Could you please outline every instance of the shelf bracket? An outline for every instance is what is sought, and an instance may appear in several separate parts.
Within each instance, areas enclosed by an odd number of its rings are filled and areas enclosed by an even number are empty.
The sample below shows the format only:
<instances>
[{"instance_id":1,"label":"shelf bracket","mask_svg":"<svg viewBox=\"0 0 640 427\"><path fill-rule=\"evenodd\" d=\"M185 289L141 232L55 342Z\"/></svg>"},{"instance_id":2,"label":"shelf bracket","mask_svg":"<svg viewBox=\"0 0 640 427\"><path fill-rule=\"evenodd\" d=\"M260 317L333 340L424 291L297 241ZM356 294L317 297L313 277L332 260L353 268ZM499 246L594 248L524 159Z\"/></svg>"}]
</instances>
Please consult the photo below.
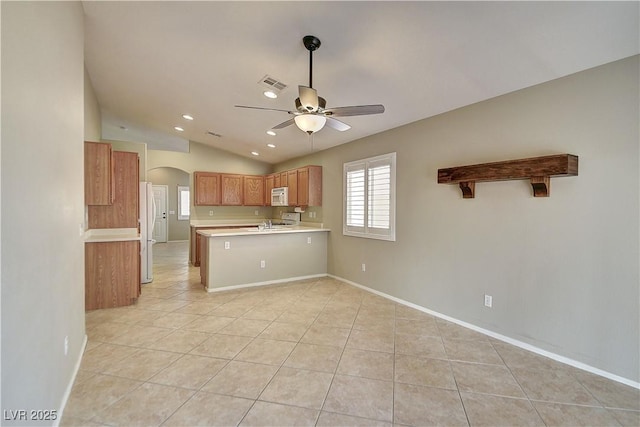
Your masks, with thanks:
<instances>
[{"instance_id":1,"label":"shelf bracket","mask_svg":"<svg viewBox=\"0 0 640 427\"><path fill-rule=\"evenodd\" d=\"M550 176L542 176L540 177L532 177L530 179L534 197L549 197L550 185Z\"/></svg>"},{"instance_id":2,"label":"shelf bracket","mask_svg":"<svg viewBox=\"0 0 640 427\"><path fill-rule=\"evenodd\" d=\"M461 182L460 181L459 186L462 192L462 196L466 199L475 197L475 181L467 181L465 182Z\"/></svg>"}]
</instances>

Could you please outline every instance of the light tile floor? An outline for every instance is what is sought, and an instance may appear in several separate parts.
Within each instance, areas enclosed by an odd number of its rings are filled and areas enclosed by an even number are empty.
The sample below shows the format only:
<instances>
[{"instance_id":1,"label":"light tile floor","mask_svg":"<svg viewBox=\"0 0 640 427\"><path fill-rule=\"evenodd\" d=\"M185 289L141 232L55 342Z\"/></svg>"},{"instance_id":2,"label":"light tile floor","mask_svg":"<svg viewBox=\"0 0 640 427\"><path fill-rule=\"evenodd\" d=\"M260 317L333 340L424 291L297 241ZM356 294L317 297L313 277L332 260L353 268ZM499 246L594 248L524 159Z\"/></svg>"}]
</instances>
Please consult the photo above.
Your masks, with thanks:
<instances>
[{"instance_id":1,"label":"light tile floor","mask_svg":"<svg viewBox=\"0 0 640 427\"><path fill-rule=\"evenodd\" d=\"M199 285L199 269L187 265L187 243L170 243L155 245L155 280L145 286L136 306L87 312L86 325L89 339L82 363L64 414L62 425L225 426L345 426L349 425L376 426L407 425L496 426L545 425L640 426L640 391L550 360L388 300L330 278L302 281L238 291L208 294Z\"/></svg>"}]
</instances>

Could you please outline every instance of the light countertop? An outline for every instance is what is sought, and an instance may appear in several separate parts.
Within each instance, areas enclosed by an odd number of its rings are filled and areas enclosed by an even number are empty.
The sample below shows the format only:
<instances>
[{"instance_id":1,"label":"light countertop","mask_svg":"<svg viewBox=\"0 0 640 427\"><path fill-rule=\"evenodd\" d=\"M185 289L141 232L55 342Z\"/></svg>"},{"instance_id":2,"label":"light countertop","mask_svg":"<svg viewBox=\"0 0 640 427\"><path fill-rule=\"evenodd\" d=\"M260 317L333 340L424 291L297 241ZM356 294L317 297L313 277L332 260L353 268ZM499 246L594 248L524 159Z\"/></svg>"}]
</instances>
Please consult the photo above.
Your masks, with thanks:
<instances>
[{"instance_id":1,"label":"light countertop","mask_svg":"<svg viewBox=\"0 0 640 427\"><path fill-rule=\"evenodd\" d=\"M137 228L113 228L111 229L90 229L85 232L85 243L109 242L126 241L133 241L140 240L140 235L138 232Z\"/></svg>"},{"instance_id":2,"label":"light countertop","mask_svg":"<svg viewBox=\"0 0 640 427\"><path fill-rule=\"evenodd\" d=\"M237 236L251 236L249 235L261 236L277 234L297 233L320 232L329 232L330 230L326 228L303 226L281 226L277 228L260 230L256 227L252 227L229 229L216 229L198 230L197 233L205 237Z\"/></svg>"},{"instance_id":3,"label":"light countertop","mask_svg":"<svg viewBox=\"0 0 640 427\"><path fill-rule=\"evenodd\" d=\"M255 226L269 220L264 218L257 218L253 219L237 219L215 220L190 220L190 226L198 228L205 227L209 227L213 228L218 227L227 227L246 226L248 227Z\"/></svg>"}]
</instances>

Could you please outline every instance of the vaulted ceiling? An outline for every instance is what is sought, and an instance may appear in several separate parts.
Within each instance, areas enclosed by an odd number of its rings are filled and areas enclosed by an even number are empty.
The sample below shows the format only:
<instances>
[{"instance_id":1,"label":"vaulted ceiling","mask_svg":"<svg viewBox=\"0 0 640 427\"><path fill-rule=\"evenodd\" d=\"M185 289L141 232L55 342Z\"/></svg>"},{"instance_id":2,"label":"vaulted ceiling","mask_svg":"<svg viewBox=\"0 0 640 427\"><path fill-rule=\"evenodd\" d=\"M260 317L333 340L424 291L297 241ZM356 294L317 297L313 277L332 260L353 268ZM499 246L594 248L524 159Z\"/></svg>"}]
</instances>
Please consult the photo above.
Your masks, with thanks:
<instances>
[{"instance_id":1,"label":"vaulted ceiling","mask_svg":"<svg viewBox=\"0 0 640 427\"><path fill-rule=\"evenodd\" d=\"M103 138L147 142L150 149L188 150L188 139L245 156L274 163L344 143L497 96L640 53L638 2L337 2L329 1L259 2L112 2L85 1L85 62L102 112ZM234 105L248 105L293 111L299 85L309 84L309 54L301 42L304 35L316 35L323 43L313 56L313 86L327 101L327 107L382 103L387 108L383 114L342 118L352 128L344 133L326 127L311 138L293 125L280 130L272 137L265 132L290 117L286 112L239 109ZM264 97L262 80L267 75L287 85L275 100ZM193 115L194 121L184 120L182 114Z\"/></svg>"}]
</instances>

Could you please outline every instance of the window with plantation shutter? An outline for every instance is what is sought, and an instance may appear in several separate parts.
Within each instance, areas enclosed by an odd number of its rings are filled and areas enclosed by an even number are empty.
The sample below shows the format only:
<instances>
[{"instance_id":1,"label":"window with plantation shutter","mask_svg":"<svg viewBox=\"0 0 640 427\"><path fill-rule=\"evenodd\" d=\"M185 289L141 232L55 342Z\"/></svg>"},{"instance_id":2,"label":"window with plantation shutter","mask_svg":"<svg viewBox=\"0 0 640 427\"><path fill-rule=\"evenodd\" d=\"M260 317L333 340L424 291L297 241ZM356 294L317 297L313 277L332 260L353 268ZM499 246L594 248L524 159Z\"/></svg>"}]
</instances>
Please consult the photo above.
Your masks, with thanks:
<instances>
[{"instance_id":1,"label":"window with plantation shutter","mask_svg":"<svg viewBox=\"0 0 640 427\"><path fill-rule=\"evenodd\" d=\"M395 167L396 153L383 155L344 164L344 211L343 234L345 235L395 241Z\"/></svg>"}]
</instances>

